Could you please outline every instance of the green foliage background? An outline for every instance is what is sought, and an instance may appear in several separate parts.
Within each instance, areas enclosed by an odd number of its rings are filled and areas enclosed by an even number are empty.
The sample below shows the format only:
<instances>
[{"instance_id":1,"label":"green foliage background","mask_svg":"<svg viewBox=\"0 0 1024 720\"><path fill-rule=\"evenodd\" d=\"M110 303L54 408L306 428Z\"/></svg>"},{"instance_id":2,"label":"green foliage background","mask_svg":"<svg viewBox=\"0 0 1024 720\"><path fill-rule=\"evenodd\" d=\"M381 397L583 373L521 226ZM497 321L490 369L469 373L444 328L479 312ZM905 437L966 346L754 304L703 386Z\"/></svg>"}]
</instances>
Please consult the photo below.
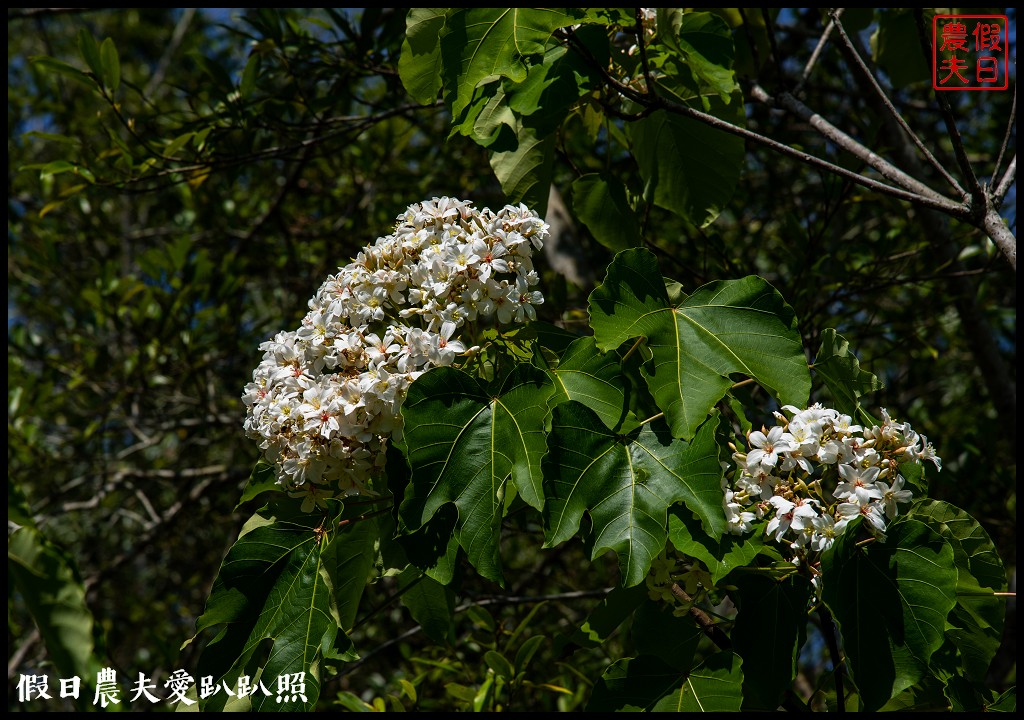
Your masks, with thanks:
<instances>
[{"instance_id":1,"label":"green foliage background","mask_svg":"<svg viewBox=\"0 0 1024 720\"><path fill-rule=\"evenodd\" d=\"M392 227L394 217L410 203L448 194L496 208L510 195L561 213L558 241L543 266L544 319L582 331L589 294L616 251L642 243L687 293L708 282L761 275L793 306L804 348L832 347L836 331L855 345L859 363L883 382L862 387L866 407L884 407L926 433L944 459L944 472L929 475L929 495L967 510L992 537L1012 578L1016 563L1015 276L982 233L743 141L659 111L631 124L603 114L602 78L555 48L544 65L529 67L471 53L481 39L453 21L471 61L442 52L412 88L402 85L403 42L429 53L445 19L419 8L410 23L401 9L219 11L176 9L73 12L10 11L8 32L9 490L9 556L15 574L45 567L62 583L31 597L9 585L9 708L57 709L61 700L19 705L15 688L19 672L46 672L52 679L114 666L125 683L142 671L161 682L176 668L198 675L201 641L187 646L222 559L257 503L236 504L259 453L242 434L241 390L259 359L258 343L303 317L306 301L325 276ZM574 709L613 701L645 655L591 686L610 660L636 653L627 631L602 644L602 622L643 601L605 594L619 579L616 557L574 541L540 552L543 531L512 512L502 527L504 590L463 565L452 569L462 586L458 598L432 578L380 577L350 614L361 659L323 683L320 707L360 706L346 690L380 707L493 709L494 677L512 677L502 696L510 709ZM707 111L858 172L861 161L749 98L752 83L781 89L804 67L826 19L816 11L756 14L725 10L679 30L682 53L706 31L734 38L738 96ZM849 92L852 73L840 53L822 53L803 100L866 144L913 164L867 96ZM950 168L953 151L927 86L890 54L906 20L892 10L862 19L879 67L901 67L891 78L898 110ZM987 160L999 153L1013 96L1008 93L951 93L966 146ZM1015 683L1015 603L1009 604L1006 634L985 682L998 691ZM643 187L660 159L651 138L671 144L695 184ZM739 656L700 648L703 669L691 682L737 684ZM453 63L482 83L471 96L452 96L440 78ZM672 93L693 100L693 88L731 90L710 65ZM522 45L543 53L550 32L580 19L554 12ZM751 385L743 403L762 414L732 419L760 425L773 407L764 391ZM69 632L47 608L67 606L74 618ZM825 658L809 652L794 662L820 668ZM712 163L703 150L719 142L725 159ZM686 687L671 697L674 708L687 709ZM813 399L831 402L826 376ZM563 93L566 72L574 78L574 98ZM568 362L563 391L575 397ZM843 346L830 367L849 363ZM939 186L928 167L914 174Z\"/></svg>"}]
</instances>

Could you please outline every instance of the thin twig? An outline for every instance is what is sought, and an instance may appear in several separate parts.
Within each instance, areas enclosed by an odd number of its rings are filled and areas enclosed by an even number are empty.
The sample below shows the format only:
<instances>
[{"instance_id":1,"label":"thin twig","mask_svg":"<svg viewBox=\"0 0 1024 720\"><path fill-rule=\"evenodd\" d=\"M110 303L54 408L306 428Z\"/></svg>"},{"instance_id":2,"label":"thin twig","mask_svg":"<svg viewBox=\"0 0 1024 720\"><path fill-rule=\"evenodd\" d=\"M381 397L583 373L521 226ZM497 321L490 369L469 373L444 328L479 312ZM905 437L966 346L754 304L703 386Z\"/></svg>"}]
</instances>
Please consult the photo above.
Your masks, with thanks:
<instances>
[{"instance_id":1,"label":"thin twig","mask_svg":"<svg viewBox=\"0 0 1024 720\"><path fill-rule=\"evenodd\" d=\"M661 96L652 96L638 92L611 75L601 63L596 61L586 48L570 34L568 39L594 69L598 71L609 85L622 96L646 107L653 107L696 120L712 127L757 143L804 163L850 180L866 188L965 220L970 220L970 207L941 197L935 198L914 193L876 181L757 133L684 105L670 101Z\"/></svg>"},{"instance_id":2,"label":"thin twig","mask_svg":"<svg viewBox=\"0 0 1024 720\"><path fill-rule=\"evenodd\" d=\"M846 8L836 8L832 10L830 21L826 26L816 45L801 74L801 78L792 92L798 95L809 78L814 66L825 46L838 18L841 16Z\"/></svg>"},{"instance_id":3,"label":"thin twig","mask_svg":"<svg viewBox=\"0 0 1024 720\"><path fill-rule=\"evenodd\" d=\"M732 646L731 640L718 625L704 610L697 606L692 597L677 583L673 583L670 588L672 594L685 603L690 603L689 613L701 627L705 635L717 646L723 650L729 650Z\"/></svg>"},{"instance_id":4,"label":"thin twig","mask_svg":"<svg viewBox=\"0 0 1024 720\"><path fill-rule=\"evenodd\" d=\"M171 38L153 74L144 89L144 96L151 96L157 87L162 84L173 57L180 47L196 13L197 8L185 8L184 12L176 25Z\"/></svg>"},{"instance_id":5,"label":"thin twig","mask_svg":"<svg viewBox=\"0 0 1024 720\"><path fill-rule=\"evenodd\" d=\"M870 86L891 116L921 152L928 162L951 186L962 197L966 195L965 191L934 156L908 124L901 113L896 109L859 53L850 38L845 31L838 13L832 12L833 21L841 41L841 49L845 50L847 59L860 72L862 77Z\"/></svg>"},{"instance_id":6,"label":"thin twig","mask_svg":"<svg viewBox=\"0 0 1024 720\"><path fill-rule=\"evenodd\" d=\"M643 24L643 10L639 7L635 7L635 31L644 74L647 92L653 95L656 94L654 79L650 67L646 49Z\"/></svg>"},{"instance_id":7,"label":"thin twig","mask_svg":"<svg viewBox=\"0 0 1024 720\"><path fill-rule=\"evenodd\" d=\"M1014 156L1011 160L1006 172L1003 177L998 183L992 197L993 203L997 206L1001 205L1006 194L1015 181L1016 156Z\"/></svg>"},{"instance_id":8,"label":"thin twig","mask_svg":"<svg viewBox=\"0 0 1024 720\"><path fill-rule=\"evenodd\" d=\"M1000 167L1008 146L1015 124L1017 89L1016 84L1014 86L1014 93L1011 108L1010 115L1002 144L992 171L992 182L995 182L999 174ZM1015 161L1015 155L1013 160Z\"/></svg>"},{"instance_id":9,"label":"thin twig","mask_svg":"<svg viewBox=\"0 0 1024 720\"><path fill-rule=\"evenodd\" d=\"M767 104L775 103L805 120L823 136L868 164L888 180L913 193L936 200L944 200L943 196L923 183L904 172L832 124L787 92L773 100L759 85L753 85L751 95L756 99Z\"/></svg>"},{"instance_id":10,"label":"thin twig","mask_svg":"<svg viewBox=\"0 0 1024 720\"><path fill-rule=\"evenodd\" d=\"M768 8L761 7L762 16L766 27L766 32L769 42L770 50L777 74L780 79L783 77L783 68L780 60L775 35L775 27Z\"/></svg>"},{"instance_id":11,"label":"thin twig","mask_svg":"<svg viewBox=\"0 0 1024 720\"><path fill-rule=\"evenodd\" d=\"M934 91L949 138L951 142L958 165L965 178L972 197L979 207L976 212L980 211L980 206L983 201L983 191L969 159L947 98L943 92ZM917 26L920 45L927 61L930 61L930 44L924 21L923 10L919 8L914 8L914 15Z\"/></svg>"}]
</instances>

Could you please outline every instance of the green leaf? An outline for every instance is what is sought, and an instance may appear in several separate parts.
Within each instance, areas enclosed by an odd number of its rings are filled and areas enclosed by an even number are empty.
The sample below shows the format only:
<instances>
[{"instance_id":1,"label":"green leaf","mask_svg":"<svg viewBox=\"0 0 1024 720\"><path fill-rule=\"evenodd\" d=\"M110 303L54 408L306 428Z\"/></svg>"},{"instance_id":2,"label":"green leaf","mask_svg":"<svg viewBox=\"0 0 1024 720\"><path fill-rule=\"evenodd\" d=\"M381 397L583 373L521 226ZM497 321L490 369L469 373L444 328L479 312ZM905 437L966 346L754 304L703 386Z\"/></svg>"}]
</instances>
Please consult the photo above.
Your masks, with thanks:
<instances>
[{"instance_id":1,"label":"green leaf","mask_svg":"<svg viewBox=\"0 0 1024 720\"><path fill-rule=\"evenodd\" d=\"M100 47L100 59L103 71L102 76L104 83L111 92L115 92L119 87L121 80L121 70L119 54L112 38L106 38L102 43Z\"/></svg>"},{"instance_id":2,"label":"green leaf","mask_svg":"<svg viewBox=\"0 0 1024 720\"><path fill-rule=\"evenodd\" d=\"M523 364L517 366L493 396L468 374L449 368L436 368L422 375L410 388L403 412L412 478L399 514L407 529L417 530L444 505L453 502L459 512L454 535L468 555L471 562L484 577L502 583L498 538L509 477L516 491L530 505L540 510L544 502L539 459L544 453L544 436L547 402L554 390L550 379L539 369Z\"/></svg>"},{"instance_id":3,"label":"green leaf","mask_svg":"<svg viewBox=\"0 0 1024 720\"><path fill-rule=\"evenodd\" d=\"M712 655L690 673L686 681L677 691L657 702L653 709L657 712L737 712L741 709L742 695L742 686L744 675L740 658L732 652L724 651Z\"/></svg>"},{"instance_id":4,"label":"green leaf","mask_svg":"<svg viewBox=\"0 0 1024 720\"><path fill-rule=\"evenodd\" d=\"M265 492L272 491L281 491L281 487L277 482L277 475L275 466L260 459L255 466L238 502L235 507L236 511L243 504Z\"/></svg>"},{"instance_id":5,"label":"green leaf","mask_svg":"<svg viewBox=\"0 0 1024 720\"><path fill-rule=\"evenodd\" d=\"M489 156L490 165L501 185L503 191L511 203L525 203L542 217L546 212L552 177L555 142L555 135L540 137L534 130L518 125L515 144L512 148L492 151Z\"/></svg>"},{"instance_id":6,"label":"green leaf","mask_svg":"<svg viewBox=\"0 0 1024 720\"><path fill-rule=\"evenodd\" d=\"M515 671L512 663L501 654L492 650L484 653L484 663L500 678L504 678L510 680L515 677Z\"/></svg>"},{"instance_id":7,"label":"green leaf","mask_svg":"<svg viewBox=\"0 0 1024 720\"><path fill-rule=\"evenodd\" d=\"M849 342L842 336L837 334L835 329L830 328L823 331L821 337L821 344L813 365L814 372L823 379L832 394L835 408L841 412L856 417L861 395L881 389L882 385L876 376L860 368L858 359L849 349Z\"/></svg>"},{"instance_id":8,"label":"green leaf","mask_svg":"<svg viewBox=\"0 0 1024 720\"><path fill-rule=\"evenodd\" d=\"M758 276L706 284L676 304L671 303L655 256L644 248L620 252L610 265L604 283L593 291L589 297L591 321L599 349L614 349L630 338L644 337L653 355L653 368L644 372L645 379L660 409L664 412L675 436L690 438L733 383L731 373L743 373L774 393L782 403L805 407L810 389L810 379L794 312L777 291Z\"/></svg>"},{"instance_id":9,"label":"green leaf","mask_svg":"<svg viewBox=\"0 0 1024 720\"><path fill-rule=\"evenodd\" d=\"M736 568L745 566L764 549L763 535L756 531L744 536L738 536L727 533L717 538L711 536L703 528L699 520L687 508L677 507L669 511L669 539L677 550L702 562L711 573L713 582L718 583Z\"/></svg>"},{"instance_id":10,"label":"green leaf","mask_svg":"<svg viewBox=\"0 0 1024 720\"><path fill-rule=\"evenodd\" d=\"M744 140L699 121L663 110L659 110L646 117L628 125L633 151L645 186L644 197L653 198L654 203L701 227L709 225L729 203L737 186L745 154ZM710 113L735 125L743 125L745 120L743 104L738 95L727 105L717 96L708 99Z\"/></svg>"},{"instance_id":11,"label":"green leaf","mask_svg":"<svg viewBox=\"0 0 1024 720\"><path fill-rule=\"evenodd\" d=\"M95 90L97 84L95 80L85 73L78 69L66 63L51 57L43 56L34 56L29 59L33 64L47 71L54 72L69 78L88 88Z\"/></svg>"},{"instance_id":12,"label":"green leaf","mask_svg":"<svg viewBox=\"0 0 1024 720\"><path fill-rule=\"evenodd\" d=\"M344 527L331 539L323 551L321 561L333 593L339 626L347 632L352 628L355 622L360 602L376 558L375 547L380 537L381 531L377 518L369 518L354 522Z\"/></svg>"},{"instance_id":13,"label":"green leaf","mask_svg":"<svg viewBox=\"0 0 1024 720\"><path fill-rule=\"evenodd\" d=\"M262 60L261 55L254 51L250 56L243 70L239 88L240 95L244 100L251 96L256 84L258 78Z\"/></svg>"},{"instance_id":14,"label":"green leaf","mask_svg":"<svg viewBox=\"0 0 1024 720\"><path fill-rule=\"evenodd\" d=\"M1005 569L991 538L978 521L966 512L946 502L929 499L924 499L913 506L907 517L923 522L941 535L952 546L957 574L956 593L956 606L947 620L947 634L961 654L964 671L969 679L983 685L990 665L1002 641L1005 609L1005 602L992 593L1005 591L1007 586Z\"/></svg>"},{"instance_id":15,"label":"green leaf","mask_svg":"<svg viewBox=\"0 0 1024 720\"><path fill-rule=\"evenodd\" d=\"M584 648L592 648L603 644L622 624L647 597L647 589L642 584L626 588L619 586L612 589L589 614L585 622L569 636L569 641Z\"/></svg>"},{"instance_id":16,"label":"green leaf","mask_svg":"<svg viewBox=\"0 0 1024 720\"><path fill-rule=\"evenodd\" d=\"M612 663L594 686L586 711L594 712L650 711L662 699L679 687L682 674L660 658L652 656L641 656L633 658L625 658Z\"/></svg>"},{"instance_id":17,"label":"green leaf","mask_svg":"<svg viewBox=\"0 0 1024 720\"><path fill-rule=\"evenodd\" d=\"M46 647L48 658L62 677L81 676L88 685L101 665L95 655L95 622L85 598L85 590L72 557L33 527L21 527L9 535L8 548L9 602L14 590L20 595L33 618Z\"/></svg>"},{"instance_id":18,"label":"green leaf","mask_svg":"<svg viewBox=\"0 0 1024 720\"><path fill-rule=\"evenodd\" d=\"M946 616L956 603L955 590L957 577L952 547L923 522L907 519L889 526L887 540L857 547L859 522L851 523L822 559L822 598L838 624L852 675L867 711L877 710L890 699L927 676L929 660L943 643Z\"/></svg>"},{"instance_id":19,"label":"green leaf","mask_svg":"<svg viewBox=\"0 0 1024 720\"><path fill-rule=\"evenodd\" d=\"M508 98L508 107L522 118L523 123L543 136L555 131L562 122L570 109L584 96L596 89L601 82L590 64L584 60L576 50L568 51L564 45L556 44L547 49L542 61L530 67L526 79L519 84L506 79L503 85ZM607 55L607 34L597 29L584 27L575 32L575 41L584 44L592 56Z\"/></svg>"},{"instance_id":20,"label":"green leaf","mask_svg":"<svg viewBox=\"0 0 1024 720\"><path fill-rule=\"evenodd\" d=\"M514 662L514 671L516 676L525 670L540 647L547 639L544 635L537 635L528 638L523 642L516 654Z\"/></svg>"},{"instance_id":21,"label":"green leaf","mask_svg":"<svg viewBox=\"0 0 1024 720\"><path fill-rule=\"evenodd\" d=\"M667 509L674 503L684 501L700 518L710 533L718 535L726 531L720 482L722 473L714 434L718 424L717 414L703 426L691 443L673 438L664 423L650 423L623 436L608 430L592 410L572 400L555 407L544 466L547 501L545 509L546 547L552 547L575 535L585 512L589 514L593 525L593 558L610 549L617 553L624 586L638 585L646 576L653 559L663 550L667 537Z\"/></svg>"},{"instance_id":22,"label":"green leaf","mask_svg":"<svg viewBox=\"0 0 1024 720\"><path fill-rule=\"evenodd\" d=\"M1016 695L1015 686L1003 693L994 701L985 708L989 712L1016 712Z\"/></svg>"},{"instance_id":23,"label":"green leaf","mask_svg":"<svg viewBox=\"0 0 1024 720\"><path fill-rule=\"evenodd\" d=\"M683 14L676 34L678 48L687 65L697 78L712 92L719 94L727 104L730 100L730 95L736 87L733 70L733 64L735 51L730 27L721 18L708 12L688 12Z\"/></svg>"},{"instance_id":24,"label":"green leaf","mask_svg":"<svg viewBox=\"0 0 1024 720\"><path fill-rule=\"evenodd\" d=\"M703 630L689 613L681 616L675 615L672 607L664 603L647 599L636 611L631 631L633 641L639 656L649 655L659 658L681 673L689 672L692 667L695 653L699 642L704 636Z\"/></svg>"},{"instance_id":25,"label":"green leaf","mask_svg":"<svg viewBox=\"0 0 1024 720\"><path fill-rule=\"evenodd\" d=\"M758 668L757 672L746 673L744 677L743 696L745 710L775 711L779 706L783 693L790 688L797 673L799 656L806 636L808 603L813 594L812 585L803 577L793 574L781 579L754 572L740 572L732 577L738 589L731 595L739 606L732 634L735 651L742 657L745 668Z\"/></svg>"},{"instance_id":26,"label":"green leaf","mask_svg":"<svg viewBox=\"0 0 1024 720\"><path fill-rule=\"evenodd\" d=\"M922 52L913 10L904 8L887 8L878 10L878 27L870 41L873 59L886 74L894 87L899 89L909 84L928 80L931 76L931 71ZM933 11L924 13L926 27L931 28Z\"/></svg>"},{"instance_id":27,"label":"green leaf","mask_svg":"<svg viewBox=\"0 0 1024 720\"><path fill-rule=\"evenodd\" d=\"M411 8L406 20L406 33L403 41L398 65L399 75L406 89L414 100L422 104L429 104L435 101L442 84L442 63L440 39L448 10L444 8Z\"/></svg>"},{"instance_id":28,"label":"green leaf","mask_svg":"<svg viewBox=\"0 0 1024 720\"><path fill-rule=\"evenodd\" d=\"M93 74L98 81L102 81L104 76L99 49L91 33L86 28L81 28L78 33L77 37L79 50Z\"/></svg>"},{"instance_id":29,"label":"green leaf","mask_svg":"<svg viewBox=\"0 0 1024 720\"><path fill-rule=\"evenodd\" d=\"M285 673L306 672L306 701L275 703L260 693L254 696L253 709L311 710L315 706L319 693L323 654L333 650L339 638L345 640L344 633L340 633L329 575L323 565L322 544L315 531L324 521L323 515L302 513L293 502L262 509L250 520L224 560L203 614L197 621L197 633L222 624L227 626L206 648L200 658L198 672L232 684L243 674L254 676L261 671L264 677L275 678ZM228 698L218 694L201 703L207 710L217 710ZM270 650L265 662L259 649L270 644Z\"/></svg>"},{"instance_id":30,"label":"green leaf","mask_svg":"<svg viewBox=\"0 0 1024 720\"><path fill-rule=\"evenodd\" d=\"M425 575L415 567L410 567L399 576L399 589L402 593L401 602L408 609L413 618L422 628L427 637L436 643L452 645L455 641L454 624L455 595L452 589Z\"/></svg>"},{"instance_id":31,"label":"green leaf","mask_svg":"<svg viewBox=\"0 0 1024 720\"><path fill-rule=\"evenodd\" d=\"M618 251L639 245L642 241L640 224L627 199L625 186L618 178L606 173L590 173L577 178L572 185L571 194L573 211L600 244L614 251Z\"/></svg>"},{"instance_id":32,"label":"green leaf","mask_svg":"<svg viewBox=\"0 0 1024 720\"><path fill-rule=\"evenodd\" d=\"M547 42L554 30L577 23L580 15L575 12L569 14L556 9L540 8L470 8L453 10L449 15L441 39L443 71L447 90L446 99L454 116L460 115L476 87L484 80L495 75L508 78L517 83L526 80L529 62L545 52Z\"/></svg>"},{"instance_id":33,"label":"green leaf","mask_svg":"<svg viewBox=\"0 0 1024 720\"><path fill-rule=\"evenodd\" d=\"M638 426L638 422L626 408L625 388L618 356L614 353L602 353L597 350L593 336L574 340L563 355L557 367L547 372L554 382L555 390L549 402L551 406L571 400L579 401L594 411L608 428L617 429L626 421L625 430L631 430Z\"/></svg>"}]
</instances>

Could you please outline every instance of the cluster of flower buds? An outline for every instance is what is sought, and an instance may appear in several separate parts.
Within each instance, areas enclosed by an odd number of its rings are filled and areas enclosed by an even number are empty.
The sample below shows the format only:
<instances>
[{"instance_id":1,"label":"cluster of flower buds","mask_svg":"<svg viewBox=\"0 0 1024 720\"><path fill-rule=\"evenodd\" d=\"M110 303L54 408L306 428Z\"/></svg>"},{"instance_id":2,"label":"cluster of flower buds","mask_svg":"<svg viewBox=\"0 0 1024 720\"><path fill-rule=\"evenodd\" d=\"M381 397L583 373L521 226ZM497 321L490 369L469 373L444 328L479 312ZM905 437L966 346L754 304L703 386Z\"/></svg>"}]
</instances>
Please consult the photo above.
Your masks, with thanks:
<instances>
[{"instance_id":1,"label":"cluster of flower buds","mask_svg":"<svg viewBox=\"0 0 1024 720\"><path fill-rule=\"evenodd\" d=\"M724 502L730 531L735 534L749 533L755 520L769 518L764 531L778 542L788 542L799 554L827 549L855 517L863 516L869 529L880 535L898 514L900 504L909 503L913 497L898 469L902 463L930 461L941 471L941 462L927 438L916 433L908 423L898 423L882 408L882 424L867 428L854 424L851 416L817 405L801 410L788 405L775 414L778 423L769 429L748 432L748 452L734 452L735 465L723 480Z\"/></svg>"},{"instance_id":2,"label":"cluster of flower buds","mask_svg":"<svg viewBox=\"0 0 1024 720\"><path fill-rule=\"evenodd\" d=\"M474 209L471 203L447 197L412 205L398 219L393 233L376 241L321 286L309 303L309 309L298 330L283 332L259 346L264 354L242 396L248 411L244 427L248 436L258 441L266 459L277 466L278 483L294 497L302 497L306 512L332 498L371 491L369 481L383 469L388 437L401 438L403 421L399 413L410 384L430 367L452 365L459 356L470 356L480 348L463 343L464 327L494 318L501 325L536 318L535 306L543 303L543 295L532 288L540 282L532 263L532 253L541 248L549 227L526 206L508 206L497 212Z\"/></svg>"}]
</instances>

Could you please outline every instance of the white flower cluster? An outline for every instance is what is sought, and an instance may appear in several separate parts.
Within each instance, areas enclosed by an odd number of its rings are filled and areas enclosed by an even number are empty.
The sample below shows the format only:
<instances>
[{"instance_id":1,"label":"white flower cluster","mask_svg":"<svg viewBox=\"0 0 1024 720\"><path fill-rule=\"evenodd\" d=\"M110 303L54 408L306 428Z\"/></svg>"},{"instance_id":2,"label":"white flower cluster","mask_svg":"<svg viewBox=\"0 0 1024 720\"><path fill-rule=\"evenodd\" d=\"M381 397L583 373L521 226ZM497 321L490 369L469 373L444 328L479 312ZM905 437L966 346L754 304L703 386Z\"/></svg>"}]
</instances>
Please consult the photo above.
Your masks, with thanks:
<instances>
[{"instance_id":1,"label":"white flower cluster","mask_svg":"<svg viewBox=\"0 0 1024 720\"><path fill-rule=\"evenodd\" d=\"M540 281L532 263L532 253L541 248L549 227L526 206L476 210L470 202L444 197L412 205L398 219L393 233L376 241L322 285L309 303L309 311L296 331L281 332L260 347L264 355L242 397L247 407L245 432L259 443L267 460L277 465L278 483L294 497L304 497L303 509L309 511L329 498L370 491L367 482L383 468L387 437L401 438L403 422L399 412L410 384L430 367L451 365L459 355L476 353L459 339L461 327L494 317L502 324L536 318L535 306L543 302L543 294L532 289Z\"/></svg>"},{"instance_id":2,"label":"white flower cluster","mask_svg":"<svg viewBox=\"0 0 1024 720\"><path fill-rule=\"evenodd\" d=\"M724 500L730 531L735 534L750 532L754 519L771 517L764 530L778 542L786 541L799 552L826 550L854 518L862 515L875 533L884 533L887 522L897 517L899 504L911 502L912 491L904 489L905 480L898 470L900 463L930 461L941 471L941 462L932 445L907 423L898 423L882 408L882 425L864 428L835 410L817 405L801 410L789 405L782 408L792 417L776 412L777 426L748 433L748 452L734 452L735 469L723 480Z\"/></svg>"}]
</instances>

